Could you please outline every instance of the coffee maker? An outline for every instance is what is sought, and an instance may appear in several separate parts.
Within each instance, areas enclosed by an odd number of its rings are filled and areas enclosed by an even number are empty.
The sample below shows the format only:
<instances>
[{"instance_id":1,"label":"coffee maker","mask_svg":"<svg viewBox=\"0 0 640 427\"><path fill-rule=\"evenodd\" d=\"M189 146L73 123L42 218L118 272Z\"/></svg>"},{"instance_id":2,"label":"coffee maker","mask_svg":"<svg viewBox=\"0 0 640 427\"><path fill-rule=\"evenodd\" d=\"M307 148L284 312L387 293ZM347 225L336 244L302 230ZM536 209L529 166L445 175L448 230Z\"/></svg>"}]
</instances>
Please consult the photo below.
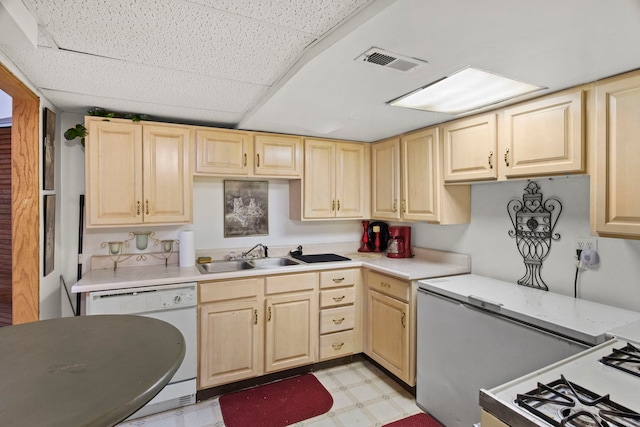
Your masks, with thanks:
<instances>
[{"instance_id":1,"label":"coffee maker","mask_svg":"<svg viewBox=\"0 0 640 427\"><path fill-rule=\"evenodd\" d=\"M408 258L412 257L411 248L411 226L389 226L388 228L389 236L387 248L387 257L394 258Z\"/></svg>"}]
</instances>

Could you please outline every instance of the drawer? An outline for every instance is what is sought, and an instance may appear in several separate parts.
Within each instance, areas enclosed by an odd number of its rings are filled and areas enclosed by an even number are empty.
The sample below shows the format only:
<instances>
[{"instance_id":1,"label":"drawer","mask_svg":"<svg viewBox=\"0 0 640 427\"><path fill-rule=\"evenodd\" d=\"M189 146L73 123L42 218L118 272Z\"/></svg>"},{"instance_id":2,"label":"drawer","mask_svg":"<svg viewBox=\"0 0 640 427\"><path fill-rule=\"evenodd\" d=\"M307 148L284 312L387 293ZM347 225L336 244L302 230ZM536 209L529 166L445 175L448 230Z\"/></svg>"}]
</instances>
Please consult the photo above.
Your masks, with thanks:
<instances>
[{"instance_id":1,"label":"drawer","mask_svg":"<svg viewBox=\"0 0 640 427\"><path fill-rule=\"evenodd\" d=\"M360 269L345 269L341 270L325 271L320 272L320 288L327 288L344 286L353 285L357 282L360 273Z\"/></svg>"},{"instance_id":2,"label":"drawer","mask_svg":"<svg viewBox=\"0 0 640 427\"><path fill-rule=\"evenodd\" d=\"M339 288L335 289L323 290L320 293L320 307L322 308L338 306L348 304L353 304L355 301L355 287L347 287L345 288Z\"/></svg>"},{"instance_id":3,"label":"drawer","mask_svg":"<svg viewBox=\"0 0 640 427\"><path fill-rule=\"evenodd\" d=\"M322 310L320 311L320 333L323 334L345 330L354 328L355 322L355 310L353 306L347 306Z\"/></svg>"},{"instance_id":4,"label":"drawer","mask_svg":"<svg viewBox=\"0 0 640 427\"><path fill-rule=\"evenodd\" d=\"M262 279L256 278L243 279L214 282L204 282L199 284L200 295L200 303L231 300L246 298L253 298L257 297Z\"/></svg>"},{"instance_id":5,"label":"drawer","mask_svg":"<svg viewBox=\"0 0 640 427\"><path fill-rule=\"evenodd\" d=\"M353 346L354 334L353 330L339 332L323 335L320 338L320 360L348 355L353 353Z\"/></svg>"},{"instance_id":6,"label":"drawer","mask_svg":"<svg viewBox=\"0 0 640 427\"><path fill-rule=\"evenodd\" d=\"M303 273L297 274L271 276L266 276L266 294L272 294L310 290L314 290L317 289L317 273Z\"/></svg>"},{"instance_id":7,"label":"drawer","mask_svg":"<svg viewBox=\"0 0 640 427\"><path fill-rule=\"evenodd\" d=\"M410 289L412 283L374 272L369 270L367 278L367 286L370 288L402 300L408 303L410 296Z\"/></svg>"}]
</instances>

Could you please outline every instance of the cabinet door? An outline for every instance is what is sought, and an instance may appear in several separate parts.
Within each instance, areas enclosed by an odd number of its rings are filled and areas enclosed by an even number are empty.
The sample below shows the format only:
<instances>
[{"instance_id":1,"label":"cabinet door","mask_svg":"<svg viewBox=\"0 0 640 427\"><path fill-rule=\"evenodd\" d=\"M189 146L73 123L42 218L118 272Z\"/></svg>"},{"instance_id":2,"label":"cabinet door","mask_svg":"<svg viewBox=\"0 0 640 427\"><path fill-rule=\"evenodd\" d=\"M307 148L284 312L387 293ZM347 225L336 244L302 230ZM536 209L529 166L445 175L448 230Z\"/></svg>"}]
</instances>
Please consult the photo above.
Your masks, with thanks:
<instances>
[{"instance_id":1,"label":"cabinet door","mask_svg":"<svg viewBox=\"0 0 640 427\"><path fill-rule=\"evenodd\" d=\"M591 201L595 217L595 228L598 233L616 235L640 236L640 160L640 145L638 138L640 131L640 77L636 75L630 78L616 79L596 85L596 116L595 173L592 177L592 188L596 188L592 195Z\"/></svg>"},{"instance_id":2,"label":"cabinet door","mask_svg":"<svg viewBox=\"0 0 640 427\"><path fill-rule=\"evenodd\" d=\"M144 182L143 186L144 202L144 223L184 223L192 221L192 181L190 161L191 130L186 127L143 125L143 162Z\"/></svg>"},{"instance_id":3,"label":"cabinet door","mask_svg":"<svg viewBox=\"0 0 640 427\"><path fill-rule=\"evenodd\" d=\"M369 178L363 175L366 169L365 164L365 148L363 144L349 143L336 143L335 165L336 174L335 187L336 209L335 216L342 218L363 218L365 211L365 202L366 198L365 189L365 180Z\"/></svg>"},{"instance_id":4,"label":"cabinet door","mask_svg":"<svg viewBox=\"0 0 640 427\"><path fill-rule=\"evenodd\" d=\"M251 147L251 134L238 131L210 130L196 130L196 172L199 173L245 176L249 174L251 167L250 160L252 156Z\"/></svg>"},{"instance_id":5,"label":"cabinet door","mask_svg":"<svg viewBox=\"0 0 640 427\"><path fill-rule=\"evenodd\" d=\"M199 388L211 387L261 375L262 374L261 333L262 315L255 300L245 302L209 304L200 307L200 335Z\"/></svg>"},{"instance_id":6,"label":"cabinet door","mask_svg":"<svg viewBox=\"0 0 640 427\"><path fill-rule=\"evenodd\" d=\"M295 136L264 134L256 134L254 137L254 149L255 153L254 166L254 174L261 176L271 176L293 178L301 178L302 172L302 141L300 137Z\"/></svg>"},{"instance_id":7,"label":"cabinet door","mask_svg":"<svg viewBox=\"0 0 640 427\"><path fill-rule=\"evenodd\" d=\"M529 176L564 173L580 172L584 170L584 140L583 129L582 90L569 94L544 98L539 100L504 110L504 133L500 136L499 164L500 174L508 177Z\"/></svg>"},{"instance_id":8,"label":"cabinet door","mask_svg":"<svg viewBox=\"0 0 640 427\"><path fill-rule=\"evenodd\" d=\"M319 338L318 329L318 305L316 291L307 293L287 294L277 296L267 297L266 304L265 371L272 372L313 363L318 359L316 355Z\"/></svg>"},{"instance_id":9,"label":"cabinet door","mask_svg":"<svg viewBox=\"0 0 640 427\"><path fill-rule=\"evenodd\" d=\"M87 226L122 225L138 224L143 222L142 204L143 200L142 153L142 125L132 123L119 123L100 120L91 120L87 122L88 135L85 149L86 165L86 180L88 217Z\"/></svg>"},{"instance_id":10,"label":"cabinet door","mask_svg":"<svg viewBox=\"0 0 640 427\"><path fill-rule=\"evenodd\" d=\"M304 202L304 218L331 218L335 217L336 206L335 189L335 143L331 141L327 141L312 139L305 139Z\"/></svg>"},{"instance_id":11,"label":"cabinet door","mask_svg":"<svg viewBox=\"0 0 640 427\"><path fill-rule=\"evenodd\" d=\"M402 166L402 199L401 206L403 219L421 221L438 221L438 190L439 181L438 177L440 172L439 161L439 150L438 129L434 128L429 130L410 134L401 138Z\"/></svg>"},{"instance_id":12,"label":"cabinet door","mask_svg":"<svg viewBox=\"0 0 640 427\"><path fill-rule=\"evenodd\" d=\"M445 182L458 182L482 180L495 180L497 176L497 146L496 113L492 113L455 121L443 126L444 150L444 176Z\"/></svg>"},{"instance_id":13,"label":"cabinet door","mask_svg":"<svg viewBox=\"0 0 640 427\"><path fill-rule=\"evenodd\" d=\"M399 199L400 195L400 141L398 137L373 144L371 148L372 169L372 218L381 219L400 219Z\"/></svg>"},{"instance_id":14,"label":"cabinet door","mask_svg":"<svg viewBox=\"0 0 640 427\"><path fill-rule=\"evenodd\" d=\"M365 353L403 381L411 383L410 372L409 345L410 331L410 313L408 304L369 289L367 299L367 337Z\"/></svg>"}]
</instances>

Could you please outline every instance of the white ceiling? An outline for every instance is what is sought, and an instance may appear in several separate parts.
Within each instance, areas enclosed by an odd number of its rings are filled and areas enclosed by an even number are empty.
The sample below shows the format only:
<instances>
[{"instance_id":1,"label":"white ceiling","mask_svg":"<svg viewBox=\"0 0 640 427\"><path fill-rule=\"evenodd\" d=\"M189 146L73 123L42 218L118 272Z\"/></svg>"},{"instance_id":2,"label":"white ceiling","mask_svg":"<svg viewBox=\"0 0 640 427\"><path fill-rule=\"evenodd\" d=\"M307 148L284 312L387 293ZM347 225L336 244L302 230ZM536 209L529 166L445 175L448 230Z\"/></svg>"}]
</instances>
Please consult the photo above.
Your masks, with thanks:
<instances>
[{"instance_id":1,"label":"white ceiling","mask_svg":"<svg viewBox=\"0 0 640 427\"><path fill-rule=\"evenodd\" d=\"M549 93L640 67L640 0L260 0L22 0L39 24L38 49L17 43L0 44L0 50L60 110L85 114L90 107L149 115L150 119L346 139L372 141L454 118L449 115L389 107L385 102L470 65L547 88ZM410 71L404 72L353 60L373 46L428 62Z\"/></svg>"}]
</instances>

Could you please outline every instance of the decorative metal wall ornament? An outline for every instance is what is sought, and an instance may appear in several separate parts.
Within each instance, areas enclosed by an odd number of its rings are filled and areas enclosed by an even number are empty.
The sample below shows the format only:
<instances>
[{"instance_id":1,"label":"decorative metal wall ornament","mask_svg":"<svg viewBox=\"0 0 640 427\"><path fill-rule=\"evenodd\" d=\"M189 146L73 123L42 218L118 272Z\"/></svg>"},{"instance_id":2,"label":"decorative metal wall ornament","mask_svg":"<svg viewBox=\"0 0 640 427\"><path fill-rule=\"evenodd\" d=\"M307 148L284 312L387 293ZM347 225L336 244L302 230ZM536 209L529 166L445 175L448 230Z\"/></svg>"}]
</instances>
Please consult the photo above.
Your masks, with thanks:
<instances>
[{"instance_id":1,"label":"decorative metal wall ornament","mask_svg":"<svg viewBox=\"0 0 640 427\"><path fill-rule=\"evenodd\" d=\"M510 201L507 206L508 213L514 228L508 232L511 237L515 236L518 249L523 258L526 269L524 276L517 281L518 284L545 290L549 289L541 277L542 263L549 253L552 240L560 240L560 234L554 232L555 227L562 210L562 204L558 199L550 198L543 202L543 195L539 192L540 187L532 181L526 186L522 201L515 199Z\"/></svg>"}]
</instances>

